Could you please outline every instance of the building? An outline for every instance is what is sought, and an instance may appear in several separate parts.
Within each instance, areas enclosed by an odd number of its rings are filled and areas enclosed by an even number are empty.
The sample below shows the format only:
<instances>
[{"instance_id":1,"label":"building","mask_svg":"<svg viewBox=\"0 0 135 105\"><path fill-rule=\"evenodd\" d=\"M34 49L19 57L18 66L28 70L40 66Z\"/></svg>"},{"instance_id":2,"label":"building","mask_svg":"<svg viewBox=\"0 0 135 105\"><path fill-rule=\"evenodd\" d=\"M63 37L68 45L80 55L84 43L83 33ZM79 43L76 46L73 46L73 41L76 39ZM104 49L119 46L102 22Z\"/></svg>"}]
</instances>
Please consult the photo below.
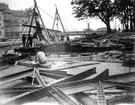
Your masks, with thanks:
<instances>
[{"instance_id":1,"label":"building","mask_svg":"<svg viewBox=\"0 0 135 105\"><path fill-rule=\"evenodd\" d=\"M3 11L4 13L4 8L3 4L0 4L0 38L3 38L5 34L4 23L4 14Z\"/></svg>"},{"instance_id":2,"label":"building","mask_svg":"<svg viewBox=\"0 0 135 105\"><path fill-rule=\"evenodd\" d=\"M11 14L12 12L11 16L9 13L7 14L6 12L5 17L7 17L7 20L6 18L5 21L6 26L5 24L6 27L5 30L6 28L5 33L6 37L11 37L11 38L15 37L19 37L18 36L23 30L23 33L28 33L28 27L25 27L25 28L21 25L23 24L27 24L29 22L31 15L29 14L29 10L27 9L24 11L20 10L20 11L11 10ZM12 20L8 19L9 16L10 18L10 15L12 19L10 19Z\"/></svg>"},{"instance_id":3,"label":"building","mask_svg":"<svg viewBox=\"0 0 135 105\"><path fill-rule=\"evenodd\" d=\"M1 37L15 38L18 37L21 31L26 32L28 32L28 28L23 29L24 27L23 28L22 24L26 24L29 20L31 16L32 12L31 9L21 10L11 10L8 5L9 4L1 3L0 4L0 13L1 19L0 24L1 22L1 27L2 27L0 31L1 31Z\"/></svg>"}]
</instances>

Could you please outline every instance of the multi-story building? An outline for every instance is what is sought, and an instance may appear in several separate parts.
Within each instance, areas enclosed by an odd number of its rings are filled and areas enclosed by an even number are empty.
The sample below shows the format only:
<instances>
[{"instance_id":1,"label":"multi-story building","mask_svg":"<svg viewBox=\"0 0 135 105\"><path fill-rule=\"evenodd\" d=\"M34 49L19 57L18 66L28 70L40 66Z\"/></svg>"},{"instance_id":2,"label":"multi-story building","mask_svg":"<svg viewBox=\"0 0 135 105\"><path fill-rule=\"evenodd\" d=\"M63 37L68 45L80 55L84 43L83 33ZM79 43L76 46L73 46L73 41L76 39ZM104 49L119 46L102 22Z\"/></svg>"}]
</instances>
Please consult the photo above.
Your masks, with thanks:
<instances>
[{"instance_id":1,"label":"multi-story building","mask_svg":"<svg viewBox=\"0 0 135 105\"><path fill-rule=\"evenodd\" d=\"M5 33L4 24L4 15L3 10L4 12L4 8L0 3L0 38L4 37Z\"/></svg>"},{"instance_id":2,"label":"multi-story building","mask_svg":"<svg viewBox=\"0 0 135 105\"><path fill-rule=\"evenodd\" d=\"M26 32L28 32L28 28L26 28L23 30L24 27L22 27L22 24L26 24L30 18L31 16L31 9L21 10L11 10L8 5L9 4L1 3L0 4L0 14L1 18L0 19L1 19L0 24L1 22L0 26L1 25L0 27L2 27L0 31L1 31L2 35L0 34L2 37L14 38L19 37L19 35L22 30Z\"/></svg>"}]
</instances>

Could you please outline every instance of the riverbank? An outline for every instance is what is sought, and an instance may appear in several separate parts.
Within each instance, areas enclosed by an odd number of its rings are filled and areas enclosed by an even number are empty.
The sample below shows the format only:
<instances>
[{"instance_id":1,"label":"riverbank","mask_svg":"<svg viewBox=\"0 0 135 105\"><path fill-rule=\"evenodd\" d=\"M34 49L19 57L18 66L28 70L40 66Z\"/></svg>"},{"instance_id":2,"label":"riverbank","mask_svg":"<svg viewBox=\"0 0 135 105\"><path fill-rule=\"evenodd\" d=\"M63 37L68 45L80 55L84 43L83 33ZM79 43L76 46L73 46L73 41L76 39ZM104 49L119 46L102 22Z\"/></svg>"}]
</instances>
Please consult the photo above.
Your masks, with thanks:
<instances>
[{"instance_id":1,"label":"riverbank","mask_svg":"<svg viewBox=\"0 0 135 105\"><path fill-rule=\"evenodd\" d=\"M0 48L5 47L11 46L20 45L22 44L22 41L7 41L3 42L0 42Z\"/></svg>"},{"instance_id":2,"label":"riverbank","mask_svg":"<svg viewBox=\"0 0 135 105\"><path fill-rule=\"evenodd\" d=\"M21 45L22 43L20 40L16 41L12 40L10 41L0 42L0 55L1 57L3 53L8 50L16 48L16 47Z\"/></svg>"}]
</instances>

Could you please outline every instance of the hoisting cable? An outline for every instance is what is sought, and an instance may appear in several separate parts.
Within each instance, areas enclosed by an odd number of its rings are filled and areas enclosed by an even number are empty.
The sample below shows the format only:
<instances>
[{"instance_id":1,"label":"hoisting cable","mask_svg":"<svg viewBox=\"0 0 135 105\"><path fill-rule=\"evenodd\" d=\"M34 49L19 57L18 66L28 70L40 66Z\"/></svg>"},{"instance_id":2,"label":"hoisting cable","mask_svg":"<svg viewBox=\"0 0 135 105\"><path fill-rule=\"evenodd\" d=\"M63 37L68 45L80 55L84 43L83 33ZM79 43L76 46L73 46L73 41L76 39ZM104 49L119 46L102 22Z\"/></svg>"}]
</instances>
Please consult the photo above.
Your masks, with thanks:
<instances>
[{"instance_id":1,"label":"hoisting cable","mask_svg":"<svg viewBox=\"0 0 135 105\"><path fill-rule=\"evenodd\" d=\"M44 10L38 6L38 8L44 12L49 16L54 19L54 17L52 16Z\"/></svg>"},{"instance_id":2,"label":"hoisting cable","mask_svg":"<svg viewBox=\"0 0 135 105\"><path fill-rule=\"evenodd\" d=\"M66 21L73 29L75 31L77 31L70 23L64 16L62 16Z\"/></svg>"}]
</instances>

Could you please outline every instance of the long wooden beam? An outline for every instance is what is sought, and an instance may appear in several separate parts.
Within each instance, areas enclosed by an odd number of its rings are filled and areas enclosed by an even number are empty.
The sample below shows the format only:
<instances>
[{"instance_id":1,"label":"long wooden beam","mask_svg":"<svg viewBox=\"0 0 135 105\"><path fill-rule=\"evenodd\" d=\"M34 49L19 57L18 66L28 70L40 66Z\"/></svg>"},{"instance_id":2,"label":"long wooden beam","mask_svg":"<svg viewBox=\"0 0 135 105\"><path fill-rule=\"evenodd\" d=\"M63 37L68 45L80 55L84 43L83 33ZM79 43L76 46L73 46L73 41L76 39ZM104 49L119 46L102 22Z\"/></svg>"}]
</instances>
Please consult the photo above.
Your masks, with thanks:
<instances>
[{"instance_id":1,"label":"long wooden beam","mask_svg":"<svg viewBox=\"0 0 135 105\"><path fill-rule=\"evenodd\" d=\"M24 78L28 76L31 76L33 72L33 69L31 69L21 72L17 73L7 76L0 78L0 85L3 85L17 80Z\"/></svg>"},{"instance_id":2,"label":"long wooden beam","mask_svg":"<svg viewBox=\"0 0 135 105\"><path fill-rule=\"evenodd\" d=\"M98 81L103 79L107 79L108 76L109 78L109 71L107 68L106 70L99 74L94 78L93 79L79 80L75 81L71 81L67 82L69 81L63 83L62 81L62 83L60 82L57 84L58 83L50 85L52 86L56 87L54 86L62 88L64 87L68 87L72 88L72 87L76 86L80 87L79 86L87 84L88 86L88 84L98 82Z\"/></svg>"},{"instance_id":3,"label":"long wooden beam","mask_svg":"<svg viewBox=\"0 0 135 105\"><path fill-rule=\"evenodd\" d=\"M96 67L90 69L75 75L71 77L65 79L56 83L56 84L68 82L73 82L74 81L81 80L90 76L96 73Z\"/></svg>"},{"instance_id":4,"label":"long wooden beam","mask_svg":"<svg viewBox=\"0 0 135 105\"><path fill-rule=\"evenodd\" d=\"M42 88L35 91L28 93L30 94L25 94L20 97L18 97L15 99L3 104L4 105L10 105L8 104L12 105L16 105L14 104L18 105L30 102L33 102L38 100L44 97L49 95L50 96L53 92L49 93L49 91L53 91L52 88L52 87L56 88L55 87L57 88L59 85L60 89L64 87L69 87L73 89L73 90L77 92L80 91L80 92L84 90L85 88L85 90L89 90L91 86L92 87L93 87L93 83L97 84L95 82L95 80L90 79L88 80L81 80L79 81L66 83L54 85L53 87L53 85L48 87ZM98 75L102 76L100 77L104 76L105 73L106 75L107 70L105 70L105 71ZM69 91L71 92L66 94L72 94L72 91ZM59 91L54 91L54 92L59 93ZM67 90L70 88L66 88ZM86 87L86 88L83 87L87 86ZM79 90L77 89L78 87L79 89ZM65 94L65 89L64 92ZM73 93L75 93L74 91ZM80 87L82 88L79 88Z\"/></svg>"},{"instance_id":5,"label":"long wooden beam","mask_svg":"<svg viewBox=\"0 0 135 105\"><path fill-rule=\"evenodd\" d=\"M34 99L33 97L34 100L32 101L35 101L42 98L47 94L51 95L60 105L77 105L74 101L69 98L64 92L63 94L63 90L62 92L59 88L55 87L51 87L47 88L46 85L43 80L39 73L39 71L34 68L35 77L36 76L38 81L43 88L41 89L39 89L41 90L36 92L39 92L43 89L42 94L40 93L40 97L38 93L38 97L35 96L37 95L32 93L35 93L33 92L29 94L26 94L26 95L24 98L24 95L22 97L18 97L15 99L3 104L4 105L10 105L8 104L13 105L19 105L29 102L31 102L32 99L30 97L32 97L32 95L34 95ZM27 98L25 98L26 96L27 96ZM46 91L47 89L47 93ZM30 99L29 101L29 97Z\"/></svg>"}]
</instances>

